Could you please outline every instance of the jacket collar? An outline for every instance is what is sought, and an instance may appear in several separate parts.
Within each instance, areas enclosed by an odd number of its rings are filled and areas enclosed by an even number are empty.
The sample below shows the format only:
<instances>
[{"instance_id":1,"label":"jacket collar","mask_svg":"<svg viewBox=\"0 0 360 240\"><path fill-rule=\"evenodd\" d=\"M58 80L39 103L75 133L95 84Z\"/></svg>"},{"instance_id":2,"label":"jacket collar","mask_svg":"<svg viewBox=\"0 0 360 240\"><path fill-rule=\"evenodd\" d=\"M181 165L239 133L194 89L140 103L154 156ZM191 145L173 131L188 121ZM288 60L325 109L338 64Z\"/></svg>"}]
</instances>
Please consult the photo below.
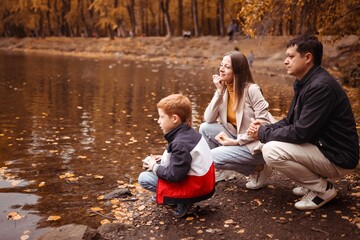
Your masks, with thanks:
<instances>
[{"instance_id":1,"label":"jacket collar","mask_svg":"<svg viewBox=\"0 0 360 240\"><path fill-rule=\"evenodd\" d=\"M180 125L164 135L164 137L169 143L173 141L175 137L178 133L183 132L189 129L190 127L190 126L184 123Z\"/></svg>"},{"instance_id":2,"label":"jacket collar","mask_svg":"<svg viewBox=\"0 0 360 240\"><path fill-rule=\"evenodd\" d=\"M314 65L306 74L303 78L299 80L300 79L296 79L294 83L294 87L295 91L302 87L303 86L308 82L310 78L317 70L321 68L321 66L319 65Z\"/></svg>"}]
</instances>

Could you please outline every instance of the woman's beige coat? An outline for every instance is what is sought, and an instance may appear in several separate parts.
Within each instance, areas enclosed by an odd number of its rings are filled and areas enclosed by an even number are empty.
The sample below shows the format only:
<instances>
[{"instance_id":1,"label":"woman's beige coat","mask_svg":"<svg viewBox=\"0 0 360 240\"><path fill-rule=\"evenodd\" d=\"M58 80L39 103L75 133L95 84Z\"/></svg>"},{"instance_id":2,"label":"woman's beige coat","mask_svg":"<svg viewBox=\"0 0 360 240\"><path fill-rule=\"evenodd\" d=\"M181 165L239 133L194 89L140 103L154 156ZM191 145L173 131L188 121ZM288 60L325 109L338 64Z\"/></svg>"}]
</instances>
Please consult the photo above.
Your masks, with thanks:
<instances>
[{"instance_id":1,"label":"woman's beige coat","mask_svg":"<svg viewBox=\"0 0 360 240\"><path fill-rule=\"evenodd\" d=\"M239 143L239 145L243 145L247 146L250 151L253 152L253 149L257 146L259 142L257 141L247 139L246 131L251 123L251 118L264 120L266 122L271 123L275 122L275 120L268 110L269 106L268 102L264 98L261 92L260 87L256 84L251 84L244 89L244 93L240 105L236 111L236 119L237 125L235 130L233 125L227 121L227 114L228 94L229 94L227 89L223 95L221 95L216 91L211 101L205 111L204 116L204 120L208 123L213 123L219 121L233 136L237 136L237 140Z\"/></svg>"}]
</instances>

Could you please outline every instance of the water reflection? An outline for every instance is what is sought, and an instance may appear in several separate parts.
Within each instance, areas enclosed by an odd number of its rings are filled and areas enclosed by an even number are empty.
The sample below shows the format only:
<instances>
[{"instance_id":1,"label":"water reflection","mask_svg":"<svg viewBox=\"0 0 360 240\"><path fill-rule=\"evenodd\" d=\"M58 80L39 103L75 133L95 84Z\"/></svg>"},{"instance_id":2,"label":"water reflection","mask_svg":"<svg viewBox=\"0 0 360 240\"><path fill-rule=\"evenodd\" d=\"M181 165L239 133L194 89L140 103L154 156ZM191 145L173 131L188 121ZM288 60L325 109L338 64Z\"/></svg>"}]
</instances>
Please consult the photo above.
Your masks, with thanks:
<instances>
[{"instance_id":1,"label":"water reflection","mask_svg":"<svg viewBox=\"0 0 360 240\"><path fill-rule=\"evenodd\" d=\"M117 181L134 181L141 170L141 159L150 153L162 153L164 146L162 133L156 122L157 115L156 104L163 96L180 91L190 98L193 104L194 124L197 128L202 121L202 115L213 94L214 88L210 78L216 69L194 68L187 66L176 67L162 64L135 62L121 62L117 60L101 60L34 55L0 53L0 149L0 169L2 173L3 181L19 181L18 184L0 184L0 192L32 193L39 197L38 202L31 207L41 217L38 226L55 226L70 223L95 224L93 218L89 218L86 210L98 204L97 196L108 192L118 186ZM292 92L292 81L278 76L254 75L270 104L272 113L277 117L283 116L290 103ZM63 220L56 222L45 222L50 215L60 215Z\"/></svg>"}]
</instances>

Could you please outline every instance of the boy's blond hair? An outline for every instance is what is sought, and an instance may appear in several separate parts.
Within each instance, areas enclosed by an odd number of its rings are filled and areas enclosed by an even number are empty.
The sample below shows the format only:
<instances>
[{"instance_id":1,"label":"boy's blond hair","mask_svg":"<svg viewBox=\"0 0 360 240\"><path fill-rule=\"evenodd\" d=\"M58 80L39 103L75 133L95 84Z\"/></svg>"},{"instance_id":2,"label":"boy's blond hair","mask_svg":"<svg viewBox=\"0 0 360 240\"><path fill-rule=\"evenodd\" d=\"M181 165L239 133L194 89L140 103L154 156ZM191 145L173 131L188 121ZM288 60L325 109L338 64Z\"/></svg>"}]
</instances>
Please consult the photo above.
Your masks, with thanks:
<instances>
[{"instance_id":1,"label":"boy's blond hair","mask_svg":"<svg viewBox=\"0 0 360 240\"><path fill-rule=\"evenodd\" d=\"M178 116L179 116L182 122L188 124L190 127L192 124L192 109L190 100L185 96L181 94L172 94L160 100L157 104L157 108L161 109L169 116L174 114Z\"/></svg>"}]
</instances>

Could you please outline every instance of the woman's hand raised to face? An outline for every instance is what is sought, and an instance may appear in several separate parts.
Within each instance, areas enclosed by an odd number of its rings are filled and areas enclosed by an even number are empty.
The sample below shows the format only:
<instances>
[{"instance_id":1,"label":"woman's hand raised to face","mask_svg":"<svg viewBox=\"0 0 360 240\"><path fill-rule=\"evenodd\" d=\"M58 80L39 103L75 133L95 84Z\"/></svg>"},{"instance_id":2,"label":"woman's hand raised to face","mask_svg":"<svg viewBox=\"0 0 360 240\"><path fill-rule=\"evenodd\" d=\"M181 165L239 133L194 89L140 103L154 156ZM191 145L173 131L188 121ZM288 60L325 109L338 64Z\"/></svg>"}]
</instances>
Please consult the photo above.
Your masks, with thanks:
<instances>
[{"instance_id":1,"label":"woman's hand raised to face","mask_svg":"<svg viewBox=\"0 0 360 240\"><path fill-rule=\"evenodd\" d=\"M216 74L215 74L211 77L213 77L213 82L216 87L218 92L221 94L223 94L225 89L225 83L222 81L221 80L220 76Z\"/></svg>"}]
</instances>

